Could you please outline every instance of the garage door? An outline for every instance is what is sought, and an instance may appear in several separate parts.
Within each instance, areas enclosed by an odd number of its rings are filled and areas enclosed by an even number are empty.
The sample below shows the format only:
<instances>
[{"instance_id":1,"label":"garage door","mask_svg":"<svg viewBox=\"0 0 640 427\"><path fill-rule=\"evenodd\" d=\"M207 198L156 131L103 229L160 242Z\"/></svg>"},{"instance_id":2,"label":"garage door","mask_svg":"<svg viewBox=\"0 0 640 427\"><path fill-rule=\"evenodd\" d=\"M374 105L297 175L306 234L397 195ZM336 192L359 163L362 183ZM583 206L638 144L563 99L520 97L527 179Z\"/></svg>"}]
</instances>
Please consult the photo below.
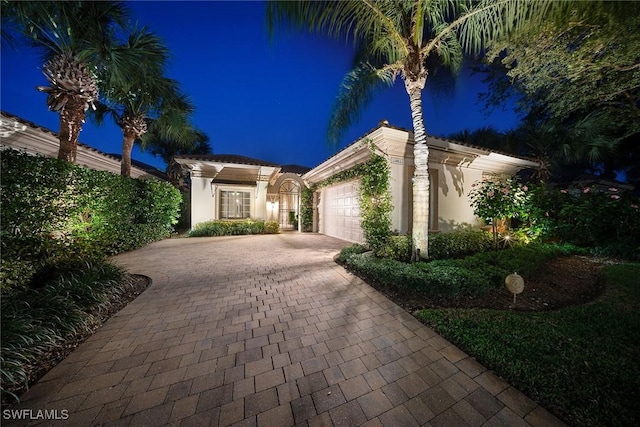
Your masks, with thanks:
<instances>
[{"instance_id":1,"label":"garage door","mask_svg":"<svg viewBox=\"0 0 640 427\"><path fill-rule=\"evenodd\" d=\"M340 184L325 188L322 194L322 209L320 213L320 232L327 235L350 241L359 243L363 243L363 237L360 225L359 192L359 181L351 181L349 182Z\"/></svg>"}]
</instances>

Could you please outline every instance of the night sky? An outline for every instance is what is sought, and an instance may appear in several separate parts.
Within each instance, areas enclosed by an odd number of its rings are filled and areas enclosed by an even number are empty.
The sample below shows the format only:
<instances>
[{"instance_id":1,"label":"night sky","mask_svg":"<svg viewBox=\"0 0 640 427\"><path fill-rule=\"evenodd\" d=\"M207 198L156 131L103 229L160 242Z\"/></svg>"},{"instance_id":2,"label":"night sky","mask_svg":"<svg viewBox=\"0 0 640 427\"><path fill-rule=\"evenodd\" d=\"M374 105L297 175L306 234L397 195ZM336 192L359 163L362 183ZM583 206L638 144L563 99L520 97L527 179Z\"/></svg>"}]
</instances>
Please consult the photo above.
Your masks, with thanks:
<instances>
[{"instance_id":1,"label":"night sky","mask_svg":"<svg viewBox=\"0 0 640 427\"><path fill-rule=\"evenodd\" d=\"M193 123L209 135L213 152L217 154L238 154L281 164L297 164L313 167L375 127L382 118L394 125L412 129L408 98L400 79L393 88L381 90L372 104L362 112L359 122L347 131L338 146L328 146L326 132L331 109L342 79L351 64L352 46L345 42L288 30L278 31L273 41L269 40L265 24L265 7L263 2L171 1L141 1L129 3L133 18L163 38L173 55L166 74L180 82L183 91L189 95L196 108ZM515 127L519 118L513 111L497 111L488 116L477 99L478 93L484 89L479 77L463 71L451 95L434 95L427 84L423 102L425 122L429 135L444 136L458 131L490 125L501 131ZM37 52L21 46L17 51L3 48L1 54L1 109L58 132L58 114L46 110L46 95L36 91L34 86L47 84L40 70L42 61ZM89 121L80 135L80 141L108 153L121 153L121 132L111 121L98 128ZM132 157L164 170L164 161L136 148Z\"/></svg>"}]
</instances>

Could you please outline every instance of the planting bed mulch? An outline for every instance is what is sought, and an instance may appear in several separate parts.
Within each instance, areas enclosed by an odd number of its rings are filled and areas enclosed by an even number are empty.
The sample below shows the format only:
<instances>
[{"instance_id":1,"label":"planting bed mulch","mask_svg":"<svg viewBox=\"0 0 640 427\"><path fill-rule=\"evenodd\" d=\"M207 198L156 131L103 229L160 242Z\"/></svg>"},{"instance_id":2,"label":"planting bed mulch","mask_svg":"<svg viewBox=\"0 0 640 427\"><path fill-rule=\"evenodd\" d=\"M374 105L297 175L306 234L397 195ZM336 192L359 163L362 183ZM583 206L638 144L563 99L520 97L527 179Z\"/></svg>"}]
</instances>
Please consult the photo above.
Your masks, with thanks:
<instances>
[{"instance_id":1,"label":"planting bed mulch","mask_svg":"<svg viewBox=\"0 0 640 427\"><path fill-rule=\"evenodd\" d=\"M127 275L124 280L126 281L125 292L110 296L109 300L98 310L88 313L92 318L92 323L90 329L69 337L63 342L58 343L58 345L50 350L38 363L24 368L29 372L29 385L33 384L67 356L106 322L111 317L142 293L151 283L151 279L145 276L139 275ZM18 396L27 390L24 386L19 389L15 389L7 388L8 391ZM3 395L3 406L9 403L13 403L8 395Z\"/></svg>"},{"instance_id":2,"label":"planting bed mulch","mask_svg":"<svg viewBox=\"0 0 640 427\"><path fill-rule=\"evenodd\" d=\"M524 277L525 287L523 293L517 295L515 305L513 301L513 295L504 286L476 297L444 298L435 297L411 290L382 287L373 283L369 283L374 287L403 308L411 313L424 308L484 308L504 310L536 311L553 310L568 306L586 303L594 300L602 294L604 287L601 272L602 263L594 258L577 255L557 258L546 263L532 277Z\"/></svg>"}]
</instances>

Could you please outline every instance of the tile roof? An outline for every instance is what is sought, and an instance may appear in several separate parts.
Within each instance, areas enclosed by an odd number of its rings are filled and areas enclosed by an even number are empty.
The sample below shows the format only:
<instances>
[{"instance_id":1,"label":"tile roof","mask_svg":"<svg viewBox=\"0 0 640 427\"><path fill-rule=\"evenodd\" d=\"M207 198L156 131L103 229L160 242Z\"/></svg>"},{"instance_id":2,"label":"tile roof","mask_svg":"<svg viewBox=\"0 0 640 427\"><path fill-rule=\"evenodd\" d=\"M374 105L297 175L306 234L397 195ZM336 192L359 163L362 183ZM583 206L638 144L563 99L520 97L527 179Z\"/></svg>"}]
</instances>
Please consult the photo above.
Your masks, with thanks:
<instances>
[{"instance_id":1,"label":"tile roof","mask_svg":"<svg viewBox=\"0 0 640 427\"><path fill-rule=\"evenodd\" d=\"M381 120L377 126L364 133L363 135L347 145L319 163L319 165L336 156L341 152L350 147L360 142L365 137L380 128L384 127L406 132L413 134L413 130L389 124L387 120ZM428 137L441 141L453 143L463 146L479 150L485 151L488 153L494 153L530 161L534 161L532 158L489 148L440 137L428 134Z\"/></svg>"},{"instance_id":2,"label":"tile roof","mask_svg":"<svg viewBox=\"0 0 640 427\"><path fill-rule=\"evenodd\" d=\"M53 135L56 139L59 138L59 134L56 132L15 115L4 111L0 111L0 115L7 118L17 121L33 129L36 129L49 134ZM121 159L118 157L114 157L113 155L105 153L93 147L78 141L78 146L81 146L89 150L107 157L109 157L119 161Z\"/></svg>"},{"instance_id":3,"label":"tile roof","mask_svg":"<svg viewBox=\"0 0 640 427\"><path fill-rule=\"evenodd\" d=\"M305 166L294 164L290 164L286 165L282 165L281 170L282 173L292 173L301 175L311 170L311 168Z\"/></svg>"},{"instance_id":4,"label":"tile roof","mask_svg":"<svg viewBox=\"0 0 640 427\"><path fill-rule=\"evenodd\" d=\"M224 163L230 163L259 166L280 167L279 165L262 160L240 155L230 154L212 154L210 155L182 155L175 157L179 159L197 160Z\"/></svg>"}]
</instances>

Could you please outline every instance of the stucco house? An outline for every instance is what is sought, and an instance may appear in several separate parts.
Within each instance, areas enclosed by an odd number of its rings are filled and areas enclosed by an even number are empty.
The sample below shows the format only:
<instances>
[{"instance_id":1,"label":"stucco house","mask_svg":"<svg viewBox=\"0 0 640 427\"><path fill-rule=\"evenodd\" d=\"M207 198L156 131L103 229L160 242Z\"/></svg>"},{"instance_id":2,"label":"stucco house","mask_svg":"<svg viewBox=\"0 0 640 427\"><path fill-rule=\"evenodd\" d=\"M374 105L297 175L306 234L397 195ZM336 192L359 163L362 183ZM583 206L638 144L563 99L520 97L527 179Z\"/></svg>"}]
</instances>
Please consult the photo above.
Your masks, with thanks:
<instances>
[{"instance_id":1,"label":"stucco house","mask_svg":"<svg viewBox=\"0 0 640 427\"><path fill-rule=\"evenodd\" d=\"M390 185L393 208L392 217L392 229L403 234L411 231L412 217L413 136L411 131L389 125L385 120L364 136L307 172L299 167L283 166L256 159L234 155L184 156L175 159L189 171L191 179L191 224L218 219L239 219L246 218L279 221L281 229L299 229L300 196L302 188L320 184L335 174L367 161L373 151L387 159L390 167ZM470 206L468 196L472 184L486 175L495 173L513 175L522 169L539 167L538 163L529 159L496 152L439 138L429 137L431 190L430 231L450 231L463 225L480 225ZM359 181L355 179L326 186L319 185L314 194L314 216L313 231L354 242L364 242L360 224L359 197Z\"/></svg>"},{"instance_id":2,"label":"stucco house","mask_svg":"<svg viewBox=\"0 0 640 427\"><path fill-rule=\"evenodd\" d=\"M230 154L179 156L174 160L189 171L191 186L190 200L191 208L191 227L201 222L213 220L226 220L255 219L279 222L280 229L299 229L300 196L304 183L300 176L309 169L295 165L279 165L253 158Z\"/></svg>"},{"instance_id":3,"label":"stucco house","mask_svg":"<svg viewBox=\"0 0 640 427\"><path fill-rule=\"evenodd\" d=\"M429 136L430 213L429 224L430 232L451 231L462 226L480 226L480 219L474 216L468 196L473 183L490 174L513 175L522 169L539 167L538 163L529 159L492 151L487 149ZM307 185L318 184L336 173L368 160L372 150L387 159L390 169L390 185L393 208L392 215L392 229L401 234L411 233L412 217L413 136L412 131L390 125L385 121L381 121L378 126L359 139L302 176ZM314 195L314 205L318 208L314 219L314 231L354 242L363 242L358 205L359 181L355 180L322 187Z\"/></svg>"},{"instance_id":4,"label":"stucco house","mask_svg":"<svg viewBox=\"0 0 640 427\"><path fill-rule=\"evenodd\" d=\"M7 112L1 111L0 116L0 147L8 147L26 152L30 154L38 154L48 157L57 158L59 147L59 138L57 133ZM88 145L79 142L77 151L76 164L83 166L90 169L107 171L120 175L121 167L120 156L105 153ZM165 180L166 176L160 171L152 166L139 162L133 162L131 170L131 178L151 178Z\"/></svg>"}]
</instances>

